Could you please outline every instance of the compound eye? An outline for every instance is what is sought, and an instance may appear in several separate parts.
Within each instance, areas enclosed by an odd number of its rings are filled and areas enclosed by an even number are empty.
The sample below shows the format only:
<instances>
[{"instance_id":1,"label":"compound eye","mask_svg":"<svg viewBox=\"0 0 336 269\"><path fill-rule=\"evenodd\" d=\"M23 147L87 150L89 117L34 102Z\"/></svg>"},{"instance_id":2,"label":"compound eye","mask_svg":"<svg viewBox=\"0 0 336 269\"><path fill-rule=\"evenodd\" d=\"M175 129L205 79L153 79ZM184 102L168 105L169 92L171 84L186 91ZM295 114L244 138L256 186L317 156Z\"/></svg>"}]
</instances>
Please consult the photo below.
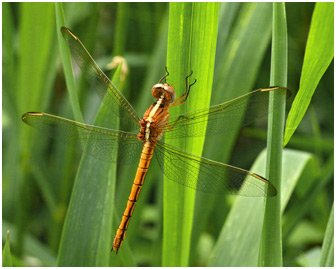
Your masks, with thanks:
<instances>
[{"instance_id":1,"label":"compound eye","mask_svg":"<svg viewBox=\"0 0 336 269\"><path fill-rule=\"evenodd\" d=\"M160 98L164 93L165 100L169 102L174 102L174 101L176 97L175 91L173 86L166 83L162 84L158 83L160 84L155 84L152 88L152 94L154 98Z\"/></svg>"},{"instance_id":2,"label":"compound eye","mask_svg":"<svg viewBox=\"0 0 336 269\"><path fill-rule=\"evenodd\" d=\"M173 86L166 83L164 85L164 90L167 94L168 92L168 97L166 94L166 99L170 102L174 102L176 98L176 94Z\"/></svg>"},{"instance_id":3,"label":"compound eye","mask_svg":"<svg viewBox=\"0 0 336 269\"><path fill-rule=\"evenodd\" d=\"M153 97L157 99L158 97L159 99L164 91L164 85L162 84L155 84L152 88L152 93Z\"/></svg>"}]
</instances>

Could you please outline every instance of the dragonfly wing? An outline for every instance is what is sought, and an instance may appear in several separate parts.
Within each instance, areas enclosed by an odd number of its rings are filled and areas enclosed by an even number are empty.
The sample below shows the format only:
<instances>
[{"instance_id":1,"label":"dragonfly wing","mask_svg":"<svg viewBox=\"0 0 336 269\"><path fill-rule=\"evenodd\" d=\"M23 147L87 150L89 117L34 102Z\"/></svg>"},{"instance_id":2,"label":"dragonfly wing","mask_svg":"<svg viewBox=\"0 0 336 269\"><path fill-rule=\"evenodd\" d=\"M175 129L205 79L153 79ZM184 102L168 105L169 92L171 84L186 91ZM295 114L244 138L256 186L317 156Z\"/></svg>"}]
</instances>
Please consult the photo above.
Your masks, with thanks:
<instances>
[{"instance_id":1,"label":"dragonfly wing","mask_svg":"<svg viewBox=\"0 0 336 269\"><path fill-rule=\"evenodd\" d=\"M92 57L78 38L66 27L61 28L62 33L70 48L72 56L82 71L84 75L93 88L95 88L100 97L102 98L104 103L123 120L125 120L133 125L133 127L139 127L139 123L140 119L133 107L116 87L108 78L98 66L95 62Z\"/></svg>"},{"instance_id":2,"label":"dragonfly wing","mask_svg":"<svg viewBox=\"0 0 336 269\"><path fill-rule=\"evenodd\" d=\"M183 114L177 117L170 118L167 122L162 122L160 128L164 128L165 132L164 136L169 139L174 138L181 138L219 134L228 134L237 129L236 127L247 125L255 121L268 115L271 111L268 110L268 106L270 97L270 92L275 91L286 91L287 89L279 87L273 87L256 90L227 102L207 108Z\"/></svg>"},{"instance_id":3,"label":"dragonfly wing","mask_svg":"<svg viewBox=\"0 0 336 269\"><path fill-rule=\"evenodd\" d=\"M277 192L274 186L267 179L243 169L217 162L201 157L185 152L167 144L159 142L155 149L155 154L161 168L166 176L170 179L176 182L193 189L209 193L228 194L256 197L267 196L275 196Z\"/></svg>"},{"instance_id":4,"label":"dragonfly wing","mask_svg":"<svg viewBox=\"0 0 336 269\"><path fill-rule=\"evenodd\" d=\"M138 160L142 149L142 142L138 139L136 134L83 124L60 117L44 113L34 112L29 112L22 115L22 120L27 124L37 129L46 133L52 137L64 141L69 145L81 150L86 153L100 160L124 164L132 163Z\"/></svg>"}]
</instances>

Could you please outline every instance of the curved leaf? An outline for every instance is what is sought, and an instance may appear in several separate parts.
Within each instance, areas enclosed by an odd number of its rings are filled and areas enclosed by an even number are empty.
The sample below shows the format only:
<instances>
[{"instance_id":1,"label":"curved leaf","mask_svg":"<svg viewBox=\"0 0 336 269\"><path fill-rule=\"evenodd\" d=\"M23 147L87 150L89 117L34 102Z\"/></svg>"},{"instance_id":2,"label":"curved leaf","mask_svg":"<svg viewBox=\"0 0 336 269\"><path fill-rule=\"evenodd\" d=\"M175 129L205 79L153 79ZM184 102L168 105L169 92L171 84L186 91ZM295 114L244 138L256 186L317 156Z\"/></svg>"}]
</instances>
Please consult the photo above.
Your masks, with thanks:
<instances>
[{"instance_id":1,"label":"curved leaf","mask_svg":"<svg viewBox=\"0 0 336 269\"><path fill-rule=\"evenodd\" d=\"M258 263L258 252L263 220L264 210L264 198L242 197L238 196L236 199L223 227L219 237L209 259L208 266L237 267L255 267ZM282 183L281 202L281 212L283 212L294 189L296 184L304 173L305 169L310 169L314 164L313 162L314 158L311 154L300 151L285 149L283 153L282 173L283 179ZM265 174L266 153L265 149L257 158L251 170L263 175Z\"/></svg>"},{"instance_id":2,"label":"curved leaf","mask_svg":"<svg viewBox=\"0 0 336 269\"><path fill-rule=\"evenodd\" d=\"M334 57L334 3L325 3L321 2L316 4L311 24L308 38L306 48L300 82L300 88L293 103L287 119L284 142L284 145L286 145L297 128L306 112L311 101L311 99L321 78Z\"/></svg>"}]
</instances>

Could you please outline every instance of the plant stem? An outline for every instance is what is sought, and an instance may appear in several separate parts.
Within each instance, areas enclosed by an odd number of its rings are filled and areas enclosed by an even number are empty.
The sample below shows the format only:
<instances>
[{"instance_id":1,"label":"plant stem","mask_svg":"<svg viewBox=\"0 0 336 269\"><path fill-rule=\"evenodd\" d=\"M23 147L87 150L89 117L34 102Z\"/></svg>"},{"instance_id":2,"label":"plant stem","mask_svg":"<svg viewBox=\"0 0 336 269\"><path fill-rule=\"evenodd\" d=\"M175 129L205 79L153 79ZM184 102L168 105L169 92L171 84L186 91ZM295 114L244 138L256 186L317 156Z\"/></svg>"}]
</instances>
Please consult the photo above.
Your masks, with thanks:
<instances>
[{"instance_id":1,"label":"plant stem","mask_svg":"<svg viewBox=\"0 0 336 269\"><path fill-rule=\"evenodd\" d=\"M274 112L270 114L268 125L267 155L266 174L267 178L274 184L278 191L277 197L269 197L266 199L265 214L259 256L259 266L282 266L282 258L281 205L281 180L283 134L285 118L285 106L286 96L285 91L280 91L276 93L272 93L270 104L270 110ZM284 3L273 3L273 21L272 44L271 69L271 75L270 84L286 87L287 83L287 33L285 7Z\"/></svg>"}]
</instances>

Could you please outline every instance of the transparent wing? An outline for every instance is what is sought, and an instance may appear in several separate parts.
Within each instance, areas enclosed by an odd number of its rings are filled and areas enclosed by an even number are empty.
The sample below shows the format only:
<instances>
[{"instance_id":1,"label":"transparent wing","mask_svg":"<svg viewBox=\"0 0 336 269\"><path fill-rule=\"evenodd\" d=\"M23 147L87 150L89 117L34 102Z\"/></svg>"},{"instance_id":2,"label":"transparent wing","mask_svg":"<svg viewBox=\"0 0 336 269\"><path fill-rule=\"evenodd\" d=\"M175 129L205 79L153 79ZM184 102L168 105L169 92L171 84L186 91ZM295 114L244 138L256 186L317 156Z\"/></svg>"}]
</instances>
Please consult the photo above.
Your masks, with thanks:
<instances>
[{"instance_id":1,"label":"transparent wing","mask_svg":"<svg viewBox=\"0 0 336 269\"><path fill-rule=\"evenodd\" d=\"M181 138L219 134L228 134L237 127L246 125L266 116L269 114L268 108L270 92L275 91L287 91L287 88L275 87L256 90L227 102L207 108L183 114L177 117L170 118L169 120L160 123L160 128L165 129L164 138Z\"/></svg>"},{"instance_id":2,"label":"transparent wing","mask_svg":"<svg viewBox=\"0 0 336 269\"><path fill-rule=\"evenodd\" d=\"M100 97L102 98L104 103L123 120L127 121L133 125L133 127L138 127L140 118L139 117L134 109L127 100L122 94L113 84L98 66L93 59L79 39L66 27L61 28L62 33L70 48L72 56L82 71L85 77L92 87L95 88Z\"/></svg>"},{"instance_id":3,"label":"transparent wing","mask_svg":"<svg viewBox=\"0 0 336 269\"><path fill-rule=\"evenodd\" d=\"M105 128L88 125L73 121L53 115L37 112L29 112L22 115L22 120L27 124L57 139L64 141L69 145L74 147L100 160L122 164L132 163L139 160L141 150L143 145L141 141L137 139L137 135L133 133L124 132Z\"/></svg>"},{"instance_id":4,"label":"transparent wing","mask_svg":"<svg viewBox=\"0 0 336 269\"><path fill-rule=\"evenodd\" d=\"M155 149L155 155L164 174L170 179L178 183L196 190L209 193L225 194L229 194L255 197L264 196L275 196L277 192L274 186L269 181L262 177L249 171L225 164L220 163L185 152L167 144L159 142Z\"/></svg>"}]
</instances>

